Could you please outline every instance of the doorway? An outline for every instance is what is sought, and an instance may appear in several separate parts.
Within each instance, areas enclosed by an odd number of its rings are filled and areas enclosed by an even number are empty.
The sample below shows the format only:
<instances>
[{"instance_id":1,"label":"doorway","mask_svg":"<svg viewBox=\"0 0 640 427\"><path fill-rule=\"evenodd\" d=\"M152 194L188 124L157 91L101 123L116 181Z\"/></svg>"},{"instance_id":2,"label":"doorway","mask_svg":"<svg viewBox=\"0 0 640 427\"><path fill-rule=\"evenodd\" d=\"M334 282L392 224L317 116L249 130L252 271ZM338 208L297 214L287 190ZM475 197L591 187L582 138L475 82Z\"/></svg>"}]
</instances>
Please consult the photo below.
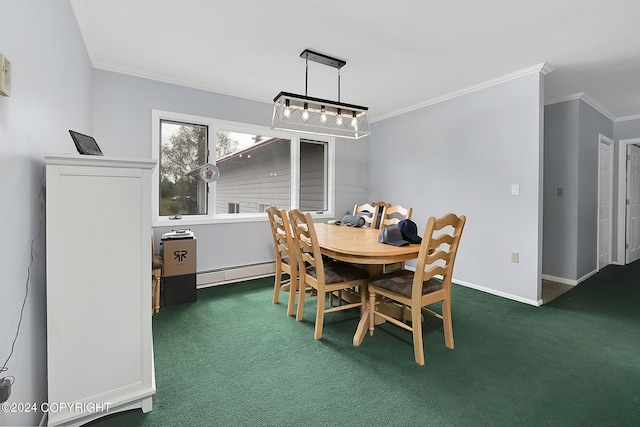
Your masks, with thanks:
<instances>
[{"instance_id":1,"label":"doorway","mask_svg":"<svg viewBox=\"0 0 640 427\"><path fill-rule=\"evenodd\" d=\"M624 265L640 259L640 138L620 140L619 145L618 180L618 203L617 258L619 264Z\"/></svg>"},{"instance_id":2,"label":"doorway","mask_svg":"<svg viewBox=\"0 0 640 427\"><path fill-rule=\"evenodd\" d=\"M613 140L601 134L599 136L599 152L598 161L599 165L598 182L598 214L597 229L598 242L597 246L598 250L598 271L612 262L612 241L613 193Z\"/></svg>"}]
</instances>

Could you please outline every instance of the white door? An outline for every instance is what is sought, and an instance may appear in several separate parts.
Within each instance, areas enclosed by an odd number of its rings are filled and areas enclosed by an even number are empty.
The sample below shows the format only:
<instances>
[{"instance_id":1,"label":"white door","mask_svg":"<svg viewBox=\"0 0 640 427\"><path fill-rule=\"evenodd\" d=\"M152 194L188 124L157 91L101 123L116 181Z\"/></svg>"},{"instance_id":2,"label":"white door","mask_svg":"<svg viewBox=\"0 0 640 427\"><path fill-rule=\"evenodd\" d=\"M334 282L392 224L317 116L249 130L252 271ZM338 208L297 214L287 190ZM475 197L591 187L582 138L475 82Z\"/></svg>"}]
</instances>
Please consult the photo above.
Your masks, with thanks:
<instances>
[{"instance_id":1,"label":"white door","mask_svg":"<svg viewBox=\"0 0 640 427\"><path fill-rule=\"evenodd\" d=\"M599 144L599 184L598 201L599 205L598 218L598 270L611 263L612 231L611 213L612 205L612 154L613 148L612 141L605 140L601 138Z\"/></svg>"},{"instance_id":2,"label":"white door","mask_svg":"<svg viewBox=\"0 0 640 427\"><path fill-rule=\"evenodd\" d=\"M629 145L627 155L627 189L626 194L627 198L626 207L626 263L630 263L640 259L640 147L633 145Z\"/></svg>"}]
</instances>

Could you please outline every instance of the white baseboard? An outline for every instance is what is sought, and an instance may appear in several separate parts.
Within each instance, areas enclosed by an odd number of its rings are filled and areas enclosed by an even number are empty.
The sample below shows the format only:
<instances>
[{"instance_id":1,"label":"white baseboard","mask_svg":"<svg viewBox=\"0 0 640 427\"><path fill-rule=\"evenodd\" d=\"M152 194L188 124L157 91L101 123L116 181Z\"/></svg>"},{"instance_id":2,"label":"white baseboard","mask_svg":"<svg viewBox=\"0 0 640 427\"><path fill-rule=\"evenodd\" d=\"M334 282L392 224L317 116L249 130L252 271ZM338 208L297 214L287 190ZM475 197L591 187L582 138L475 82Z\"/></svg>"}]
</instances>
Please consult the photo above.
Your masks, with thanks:
<instances>
[{"instance_id":1,"label":"white baseboard","mask_svg":"<svg viewBox=\"0 0 640 427\"><path fill-rule=\"evenodd\" d=\"M542 279L551 281L568 285L572 286L576 286L580 283L584 281L599 272L597 270L593 270L585 275L578 279L569 279L550 275L542 274Z\"/></svg>"},{"instance_id":2,"label":"white baseboard","mask_svg":"<svg viewBox=\"0 0 640 427\"><path fill-rule=\"evenodd\" d=\"M196 284L197 288L203 288L225 284L264 277L273 276L275 273L275 262L268 262L266 263L254 264L207 271L198 272L196 276Z\"/></svg>"},{"instance_id":3,"label":"white baseboard","mask_svg":"<svg viewBox=\"0 0 640 427\"><path fill-rule=\"evenodd\" d=\"M485 287L469 282L459 280L454 277L452 280L453 283L473 289L512 300L525 303L531 305L537 306L541 306L543 303L542 299L538 300L532 300L528 299L515 295L499 291L489 288ZM409 270L415 271L415 267L411 266L404 267Z\"/></svg>"},{"instance_id":4,"label":"white baseboard","mask_svg":"<svg viewBox=\"0 0 640 427\"><path fill-rule=\"evenodd\" d=\"M539 306L543 305L542 299L537 300L533 300L516 295L481 286L473 283L457 280L454 277L453 283L494 295L535 306Z\"/></svg>"},{"instance_id":5,"label":"white baseboard","mask_svg":"<svg viewBox=\"0 0 640 427\"><path fill-rule=\"evenodd\" d=\"M541 276L543 280L546 280L572 286L576 286L578 283L578 281L574 279L569 279L565 278L543 274Z\"/></svg>"}]
</instances>

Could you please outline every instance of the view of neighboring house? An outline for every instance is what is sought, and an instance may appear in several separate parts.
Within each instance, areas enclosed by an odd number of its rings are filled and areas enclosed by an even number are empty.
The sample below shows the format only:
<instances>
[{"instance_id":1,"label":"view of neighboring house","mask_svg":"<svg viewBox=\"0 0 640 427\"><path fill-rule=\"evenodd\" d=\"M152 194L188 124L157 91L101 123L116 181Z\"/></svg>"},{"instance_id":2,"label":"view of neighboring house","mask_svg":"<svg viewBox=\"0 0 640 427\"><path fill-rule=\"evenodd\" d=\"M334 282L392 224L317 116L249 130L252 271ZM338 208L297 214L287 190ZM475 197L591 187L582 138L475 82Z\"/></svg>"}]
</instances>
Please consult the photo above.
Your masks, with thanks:
<instances>
[{"instance_id":1,"label":"view of neighboring house","mask_svg":"<svg viewBox=\"0 0 640 427\"><path fill-rule=\"evenodd\" d=\"M221 174L216 182L216 196L215 209L217 214L252 213L266 212L266 208L271 205L289 209L291 205L291 195L290 140L281 138L270 138L220 158L215 161ZM325 151L322 143L306 141L300 145L301 171L299 195L301 209L308 211L326 211L327 178L325 174Z\"/></svg>"}]
</instances>

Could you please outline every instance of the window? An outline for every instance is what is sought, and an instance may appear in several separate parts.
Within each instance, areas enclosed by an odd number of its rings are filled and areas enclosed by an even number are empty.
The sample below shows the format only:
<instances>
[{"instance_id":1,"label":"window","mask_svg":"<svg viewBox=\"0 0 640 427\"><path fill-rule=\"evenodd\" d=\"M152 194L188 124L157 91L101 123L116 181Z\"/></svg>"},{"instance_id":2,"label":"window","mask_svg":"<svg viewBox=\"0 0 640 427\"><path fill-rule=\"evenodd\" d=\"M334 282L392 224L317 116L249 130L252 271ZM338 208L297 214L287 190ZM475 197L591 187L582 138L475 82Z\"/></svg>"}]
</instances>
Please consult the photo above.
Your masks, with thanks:
<instances>
[{"instance_id":1,"label":"window","mask_svg":"<svg viewBox=\"0 0 640 427\"><path fill-rule=\"evenodd\" d=\"M207 214L207 192L203 181L198 178L198 167L207 163L208 143L208 126L165 120L160 120L160 187L159 210L161 216L180 214L189 215Z\"/></svg>"},{"instance_id":2,"label":"window","mask_svg":"<svg viewBox=\"0 0 640 427\"><path fill-rule=\"evenodd\" d=\"M155 224L168 223L171 219L180 218L181 223L203 223L220 221L264 219L267 206L274 205L284 209L299 208L319 216L333 216L333 138L311 135L303 138L292 132L275 131L269 128L154 110L152 117L153 157L158 160L158 167L154 169L153 188ZM214 183L207 183L199 176L200 167L208 163L215 164L221 173Z\"/></svg>"},{"instance_id":3,"label":"window","mask_svg":"<svg viewBox=\"0 0 640 427\"><path fill-rule=\"evenodd\" d=\"M240 211L240 204L238 203L229 203L228 206L228 213L232 214L241 212Z\"/></svg>"}]
</instances>

